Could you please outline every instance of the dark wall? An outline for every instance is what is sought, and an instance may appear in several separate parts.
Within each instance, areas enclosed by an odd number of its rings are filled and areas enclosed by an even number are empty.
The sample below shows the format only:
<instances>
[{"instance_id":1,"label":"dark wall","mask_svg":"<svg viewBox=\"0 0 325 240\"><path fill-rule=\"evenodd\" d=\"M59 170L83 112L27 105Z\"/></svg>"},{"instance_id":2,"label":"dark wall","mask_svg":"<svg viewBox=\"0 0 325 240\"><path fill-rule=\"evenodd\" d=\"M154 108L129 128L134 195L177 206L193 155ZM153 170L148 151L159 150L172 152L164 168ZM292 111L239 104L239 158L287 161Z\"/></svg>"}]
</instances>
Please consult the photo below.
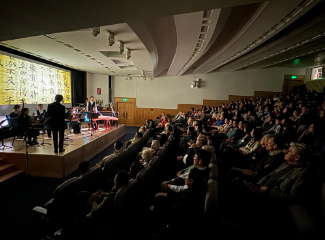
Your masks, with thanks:
<instances>
[{"instance_id":1,"label":"dark wall","mask_svg":"<svg viewBox=\"0 0 325 240\"><path fill-rule=\"evenodd\" d=\"M84 103L86 96L86 72L82 71L80 71L58 64L39 58L19 51L9 48L0 45L0 51L6 52L12 54L42 63L70 71L71 73L71 85L72 103L73 107L76 103Z\"/></svg>"}]
</instances>

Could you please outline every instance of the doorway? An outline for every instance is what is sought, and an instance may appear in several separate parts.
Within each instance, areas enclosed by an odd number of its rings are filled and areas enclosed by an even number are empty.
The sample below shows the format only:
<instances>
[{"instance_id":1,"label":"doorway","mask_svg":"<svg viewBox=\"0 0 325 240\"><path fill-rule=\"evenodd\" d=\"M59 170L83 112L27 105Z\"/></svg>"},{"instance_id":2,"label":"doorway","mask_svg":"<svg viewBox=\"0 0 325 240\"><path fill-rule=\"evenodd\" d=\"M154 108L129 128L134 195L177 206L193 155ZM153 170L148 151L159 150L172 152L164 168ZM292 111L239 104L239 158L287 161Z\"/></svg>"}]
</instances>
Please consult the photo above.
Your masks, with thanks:
<instances>
[{"instance_id":1,"label":"doorway","mask_svg":"<svg viewBox=\"0 0 325 240\"><path fill-rule=\"evenodd\" d=\"M288 94L293 87L296 86L300 86L304 84L305 75L295 75L295 77L294 79L292 75L285 75L283 85L282 91Z\"/></svg>"},{"instance_id":2,"label":"doorway","mask_svg":"<svg viewBox=\"0 0 325 240\"><path fill-rule=\"evenodd\" d=\"M119 118L118 123L120 124L124 124L127 126L134 126L135 124L136 103L136 98L132 99L128 98L129 99L123 98L117 98L117 97L113 100L115 100L116 108L116 110L119 114Z\"/></svg>"}]
</instances>

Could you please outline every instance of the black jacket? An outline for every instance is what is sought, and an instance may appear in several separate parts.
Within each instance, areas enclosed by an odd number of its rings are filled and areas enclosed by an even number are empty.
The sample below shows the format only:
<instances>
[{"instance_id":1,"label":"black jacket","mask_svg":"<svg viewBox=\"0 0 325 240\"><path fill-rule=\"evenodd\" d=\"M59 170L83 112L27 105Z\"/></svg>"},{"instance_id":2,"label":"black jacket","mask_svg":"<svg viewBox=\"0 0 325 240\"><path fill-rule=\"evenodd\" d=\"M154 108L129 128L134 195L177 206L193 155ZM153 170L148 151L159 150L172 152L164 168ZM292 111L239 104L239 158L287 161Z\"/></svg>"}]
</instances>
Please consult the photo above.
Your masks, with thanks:
<instances>
[{"instance_id":1,"label":"black jacket","mask_svg":"<svg viewBox=\"0 0 325 240\"><path fill-rule=\"evenodd\" d=\"M51 117L51 120L50 125L51 125L53 129L61 130L65 128L65 116L66 118L65 110L65 106L57 102L55 102L53 103L48 105L48 109L46 113L46 117Z\"/></svg>"}]
</instances>

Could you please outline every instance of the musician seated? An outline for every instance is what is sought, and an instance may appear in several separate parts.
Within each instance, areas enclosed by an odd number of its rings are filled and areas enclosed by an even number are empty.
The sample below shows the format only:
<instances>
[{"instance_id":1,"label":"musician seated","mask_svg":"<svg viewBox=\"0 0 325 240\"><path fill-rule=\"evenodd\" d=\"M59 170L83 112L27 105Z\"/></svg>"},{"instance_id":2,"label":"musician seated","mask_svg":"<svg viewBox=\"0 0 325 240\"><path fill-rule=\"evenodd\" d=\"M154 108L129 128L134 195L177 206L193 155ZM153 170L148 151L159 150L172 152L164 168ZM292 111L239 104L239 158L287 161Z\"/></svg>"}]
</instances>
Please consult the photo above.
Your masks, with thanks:
<instances>
[{"instance_id":1,"label":"musician seated","mask_svg":"<svg viewBox=\"0 0 325 240\"><path fill-rule=\"evenodd\" d=\"M98 111L97 106L94 106L92 110L92 113L99 113L99 116L102 116L102 114ZM97 122L94 122L93 124L93 128L98 130Z\"/></svg>"},{"instance_id":2,"label":"musician seated","mask_svg":"<svg viewBox=\"0 0 325 240\"><path fill-rule=\"evenodd\" d=\"M32 127L32 123L36 121L35 120L34 118L29 116L29 109L27 108L23 108L21 111L20 115L18 117L18 123L19 125L18 130L21 132L25 132L28 139L28 144L31 145L38 144L37 139L38 134L39 136L39 131L31 128ZM32 140L33 138L33 142Z\"/></svg>"},{"instance_id":3,"label":"musician seated","mask_svg":"<svg viewBox=\"0 0 325 240\"><path fill-rule=\"evenodd\" d=\"M80 123L79 118L76 117L76 116L78 113L78 109L75 107L73 107L69 113L69 117L71 128L73 129L73 133L78 134L80 133L81 127Z\"/></svg>"},{"instance_id":4,"label":"musician seated","mask_svg":"<svg viewBox=\"0 0 325 240\"><path fill-rule=\"evenodd\" d=\"M13 118L18 117L20 112L21 107L19 106L21 105L14 105L14 109L13 107L14 110L11 114L10 112L10 117Z\"/></svg>"}]
</instances>

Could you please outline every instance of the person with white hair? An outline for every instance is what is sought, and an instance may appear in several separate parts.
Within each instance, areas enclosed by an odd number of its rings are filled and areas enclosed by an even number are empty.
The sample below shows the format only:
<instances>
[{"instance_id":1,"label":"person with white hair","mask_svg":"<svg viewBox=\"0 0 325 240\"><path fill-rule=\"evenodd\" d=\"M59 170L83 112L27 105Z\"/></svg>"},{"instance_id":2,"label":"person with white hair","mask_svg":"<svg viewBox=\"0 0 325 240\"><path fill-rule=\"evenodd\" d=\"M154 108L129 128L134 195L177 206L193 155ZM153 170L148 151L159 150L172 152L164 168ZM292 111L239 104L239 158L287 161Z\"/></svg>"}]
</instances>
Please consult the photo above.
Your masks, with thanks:
<instances>
[{"instance_id":1,"label":"person with white hair","mask_svg":"<svg viewBox=\"0 0 325 240\"><path fill-rule=\"evenodd\" d=\"M141 162L139 163L142 163L144 167L147 167L152 159L153 158L153 154L151 150L152 149L145 149L142 153L142 157L139 161Z\"/></svg>"}]
</instances>

